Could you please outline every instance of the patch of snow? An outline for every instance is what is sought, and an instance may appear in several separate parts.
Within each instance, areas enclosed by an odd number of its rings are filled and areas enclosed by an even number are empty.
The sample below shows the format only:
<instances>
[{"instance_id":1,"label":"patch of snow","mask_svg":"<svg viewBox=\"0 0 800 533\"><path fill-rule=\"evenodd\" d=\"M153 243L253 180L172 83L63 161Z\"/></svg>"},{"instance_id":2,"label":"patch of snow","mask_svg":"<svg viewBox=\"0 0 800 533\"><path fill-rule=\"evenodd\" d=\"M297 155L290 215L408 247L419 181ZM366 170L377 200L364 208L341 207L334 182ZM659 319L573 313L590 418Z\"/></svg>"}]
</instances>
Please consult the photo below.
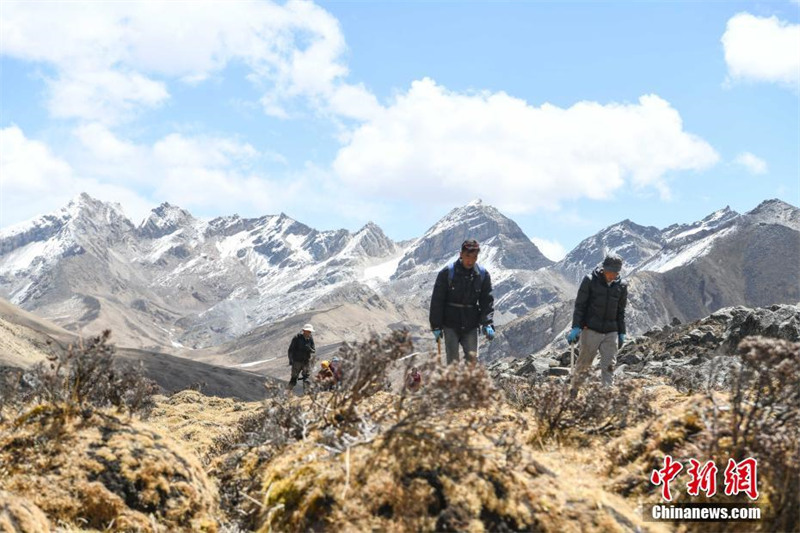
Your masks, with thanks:
<instances>
[{"instance_id":1,"label":"patch of snow","mask_svg":"<svg viewBox=\"0 0 800 533\"><path fill-rule=\"evenodd\" d=\"M42 265L50 264L56 261L68 247L69 243L55 239L51 239L46 241L37 241L31 242L24 246L11 251L0 258L0 274L13 274L28 271L36 260Z\"/></svg>"},{"instance_id":2,"label":"patch of snow","mask_svg":"<svg viewBox=\"0 0 800 533\"><path fill-rule=\"evenodd\" d=\"M363 274L360 281L366 284L374 290L378 285L388 282L390 278L396 271L399 263L405 254L404 250L384 262L364 269Z\"/></svg>"},{"instance_id":3,"label":"patch of snow","mask_svg":"<svg viewBox=\"0 0 800 533\"><path fill-rule=\"evenodd\" d=\"M236 365L237 367L244 368L252 367L260 364L272 361L276 359L278 359L278 357L275 357L267 359L246 363Z\"/></svg>"},{"instance_id":4,"label":"patch of snow","mask_svg":"<svg viewBox=\"0 0 800 533\"><path fill-rule=\"evenodd\" d=\"M702 239L700 239L684 247L673 250L665 250L655 256L642 265L638 270L645 271L651 271L663 273L687 264L708 253L716 240L736 230L734 226L722 230Z\"/></svg>"}]
</instances>

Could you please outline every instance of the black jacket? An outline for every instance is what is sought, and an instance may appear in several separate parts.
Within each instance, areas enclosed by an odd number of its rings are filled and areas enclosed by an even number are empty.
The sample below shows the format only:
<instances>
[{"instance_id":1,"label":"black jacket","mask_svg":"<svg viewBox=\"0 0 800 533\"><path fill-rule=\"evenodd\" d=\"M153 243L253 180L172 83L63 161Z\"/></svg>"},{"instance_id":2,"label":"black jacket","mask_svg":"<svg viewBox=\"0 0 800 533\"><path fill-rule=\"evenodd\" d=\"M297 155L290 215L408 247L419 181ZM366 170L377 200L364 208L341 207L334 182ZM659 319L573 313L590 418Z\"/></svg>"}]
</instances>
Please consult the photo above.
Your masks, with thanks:
<instances>
[{"instance_id":1,"label":"black jacket","mask_svg":"<svg viewBox=\"0 0 800 533\"><path fill-rule=\"evenodd\" d=\"M303 363L309 362L312 354L315 353L315 345L313 337L312 335L307 340L302 332L293 337L288 350L288 354L290 363L296 362Z\"/></svg>"},{"instance_id":2,"label":"black jacket","mask_svg":"<svg viewBox=\"0 0 800 533\"><path fill-rule=\"evenodd\" d=\"M626 282L618 278L609 285L605 280L602 268L597 267L590 275L585 276L581 283L575 303L572 327L588 328L601 333L616 332L622 334L626 334L625 319L625 310L627 302L628 287Z\"/></svg>"},{"instance_id":3,"label":"black jacket","mask_svg":"<svg viewBox=\"0 0 800 533\"><path fill-rule=\"evenodd\" d=\"M449 265L440 271L436 279L431 300L429 321L432 329L440 329L444 327L456 329L471 329L487 325L493 324L493 306L494 300L490 274L486 270L482 283L479 271L475 268L467 270L458 259L455 264L454 269L453 281L449 282Z\"/></svg>"}]
</instances>

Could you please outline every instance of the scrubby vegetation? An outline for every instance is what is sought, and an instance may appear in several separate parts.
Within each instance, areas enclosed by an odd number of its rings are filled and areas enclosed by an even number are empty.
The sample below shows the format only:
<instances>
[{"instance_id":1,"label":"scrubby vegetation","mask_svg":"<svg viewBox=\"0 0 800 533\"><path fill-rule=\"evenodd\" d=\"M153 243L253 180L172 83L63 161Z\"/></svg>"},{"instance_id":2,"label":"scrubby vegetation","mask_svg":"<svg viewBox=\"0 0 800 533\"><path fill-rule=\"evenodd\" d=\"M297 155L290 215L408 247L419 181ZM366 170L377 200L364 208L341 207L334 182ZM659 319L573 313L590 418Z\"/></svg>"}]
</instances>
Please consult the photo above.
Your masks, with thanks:
<instances>
[{"instance_id":1,"label":"scrubby vegetation","mask_svg":"<svg viewBox=\"0 0 800 533\"><path fill-rule=\"evenodd\" d=\"M70 345L67 350L50 355L47 360L36 364L29 372L8 372L0 382L0 399L4 406L36 404L47 404L67 411L72 414L86 408L114 407L121 411L145 415L154 407L153 398L158 389L156 384L145 376L143 368L139 366L120 364L114 359L115 349L109 342L111 332L107 329L101 335L84 340L78 345Z\"/></svg>"},{"instance_id":2,"label":"scrubby vegetation","mask_svg":"<svg viewBox=\"0 0 800 533\"><path fill-rule=\"evenodd\" d=\"M0 420L0 531L41 531L41 524L81 530L143 531L663 531L679 525L643 522L636 505L660 502L660 488L650 482L651 473L662 466L665 453L681 461L757 457L762 521L746 525L748 530L789 531L800 529L800 344L757 338L743 340L726 390L711 380L691 391L675 389L682 376L620 378L614 388L604 388L590 376L575 390L564 378L492 379L482 365L443 365L406 358L414 349L405 331L341 348L344 377L338 388L293 396L272 385L263 404L213 398L190 389L168 396L154 396L141 375L125 374L109 363L114 350L103 335L29 373L11 375L2 389L5 418ZM412 363L425 375L423 388L415 393L397 385ZM687 496L684 483L675 485L676 502L705 500ZM739 531L743 523L713 523L714 531ZM682 523L682 530L705 530L709 524ZM712 502L744 501L718 494Z\"/></svg>"}]
</instances>

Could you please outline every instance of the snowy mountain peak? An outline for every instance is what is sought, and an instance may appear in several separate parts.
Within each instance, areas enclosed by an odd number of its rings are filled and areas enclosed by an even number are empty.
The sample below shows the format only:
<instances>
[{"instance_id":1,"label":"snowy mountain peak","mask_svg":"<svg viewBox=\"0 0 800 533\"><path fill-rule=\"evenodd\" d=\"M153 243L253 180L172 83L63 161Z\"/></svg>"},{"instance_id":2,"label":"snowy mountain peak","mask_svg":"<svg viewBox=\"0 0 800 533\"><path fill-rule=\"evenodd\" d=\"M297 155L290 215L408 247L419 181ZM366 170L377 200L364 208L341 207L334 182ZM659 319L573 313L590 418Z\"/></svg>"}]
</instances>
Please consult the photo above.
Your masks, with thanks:
<instances>
[{"instance_id":1,"label":"snowy mountain peak","mask_svg":"<svg viewBox=\"0 0 800 533\"><path fill-rule=\"evenodd\" d=\"M491 250L491 265L512 269L525 269L532 270L551 265L552 261L546 258L522 231L518 225L495 208L480 201L474 201L464 206L453 209L433 226L409 248L398 266L396 277L415 270L421 265L424 270L439 268L459 252L462 242L467 239L475 239L483 245L482 256L485 264L488 257L487 253Z\"/></svg>"},{"instance_id":2,"label":"snowy mountain peak","mask_svg":"<svg viewBox=\"0 0 800 533\"><path fill-rule=\"evenodd\" d=\"M693 242L727 226L740 217L740 214L726 206L725 208L715 211L699 221L689 224L674 224L664 229L661 233L669 246L674 247L690 242Z\"/></svg>"},{"instance_id":3,"label":"snowy mountain peak","mask_svg":"<svg viewBox=\"0 0 800 533\"><path fill-rule=\"evenodd\" d=\"M713 212L699 221L688 224L674 224L661 231L664 239L664 247L645 262L639 266L639 270L645 270L659 272L665 272L688 264L708 254L713 248L718 239L736 230L737 224L742 216L727 205L726 207Z\"/></svg>"},{"instance_id":4,"label":"snowy mountain peak","mask_svg":"<svg viewBox=\"0 0 800 533\"><path fill-rule=\"evenodd\" d=\"M376 224L370 221L359 230L356 233L353 237L349 248L355 252L367 257L383 257L396 253L396 246L394 242L386 236L382 229Z\"/></svg>"},{"instance_id":5,"label":"snowy mountain peak","mask_svg":"<svg viewBox=\"0 0 800 533\"><path fill-rule=\"evenodd\" d=\"M624 259L623 272L629 272L663 247L663 239L658 228L650 226L642 226L627 219L607 227L596 234L584 240L557 264L557 269L570 279L578 282L586 273L598 266L610 251L618 254Z\"/></svg>"},{"instance_id":6,"label":"snowy mountain peak","mask_svg":"<svg viewBox=\"0 0 800 533\"><path fill-rule=\"evenodd\" d=\"M59 212L62 219L68 220L69 225L80 231L99 231L113 233L120 231L128 231L133 229L133 224L126 216L120 204L100 200L92 197L84 192L75 197L63 208Z\"/></svg>"},{"instance_id":7,"label":"snowy mountain peak","mask_svg":"<svg viewBox=\"0 0 800 533\"><path fill-rule=\"evenodd\" d=\"M141 235L149 238L159 238L169 234L173 233L182 227L190 225L196 222L193 216L187 211L181 208L165 202L153 209L139 227L139 231Z\"/></svg>"},{"instance_id":8,"label":"snowy mountain peak","mask_svg":"<svg viewBox=\"0 0 800 533\"><path fill-rule=\"evenodd\" d=\"M746 214L749 219L758 222L782 225L800 231L800 209L797 208L779 199L771 199L763 202Z\"/></svg>"}]
</instances>

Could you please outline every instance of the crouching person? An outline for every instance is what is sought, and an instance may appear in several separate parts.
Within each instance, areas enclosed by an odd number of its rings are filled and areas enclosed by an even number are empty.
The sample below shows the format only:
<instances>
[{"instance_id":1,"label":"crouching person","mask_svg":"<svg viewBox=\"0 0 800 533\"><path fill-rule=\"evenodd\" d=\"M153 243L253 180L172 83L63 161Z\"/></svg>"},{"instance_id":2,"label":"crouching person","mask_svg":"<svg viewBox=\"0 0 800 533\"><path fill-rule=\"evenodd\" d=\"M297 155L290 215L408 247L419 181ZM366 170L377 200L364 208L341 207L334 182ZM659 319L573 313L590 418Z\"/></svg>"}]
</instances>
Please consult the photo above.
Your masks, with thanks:
<instances>
[{"instance_id":1,"label":"crouching person","mask_svg":"<svg viewBox=\"0 0 800 533\"><path fill-rule=\"evenodd\" d=\"M315 376L315 381L320 390L327 391L332 390L336 384L336 375L331 367L331 363L327 360L322 360L320 369Z\"/></svg>"}]
</instances>

